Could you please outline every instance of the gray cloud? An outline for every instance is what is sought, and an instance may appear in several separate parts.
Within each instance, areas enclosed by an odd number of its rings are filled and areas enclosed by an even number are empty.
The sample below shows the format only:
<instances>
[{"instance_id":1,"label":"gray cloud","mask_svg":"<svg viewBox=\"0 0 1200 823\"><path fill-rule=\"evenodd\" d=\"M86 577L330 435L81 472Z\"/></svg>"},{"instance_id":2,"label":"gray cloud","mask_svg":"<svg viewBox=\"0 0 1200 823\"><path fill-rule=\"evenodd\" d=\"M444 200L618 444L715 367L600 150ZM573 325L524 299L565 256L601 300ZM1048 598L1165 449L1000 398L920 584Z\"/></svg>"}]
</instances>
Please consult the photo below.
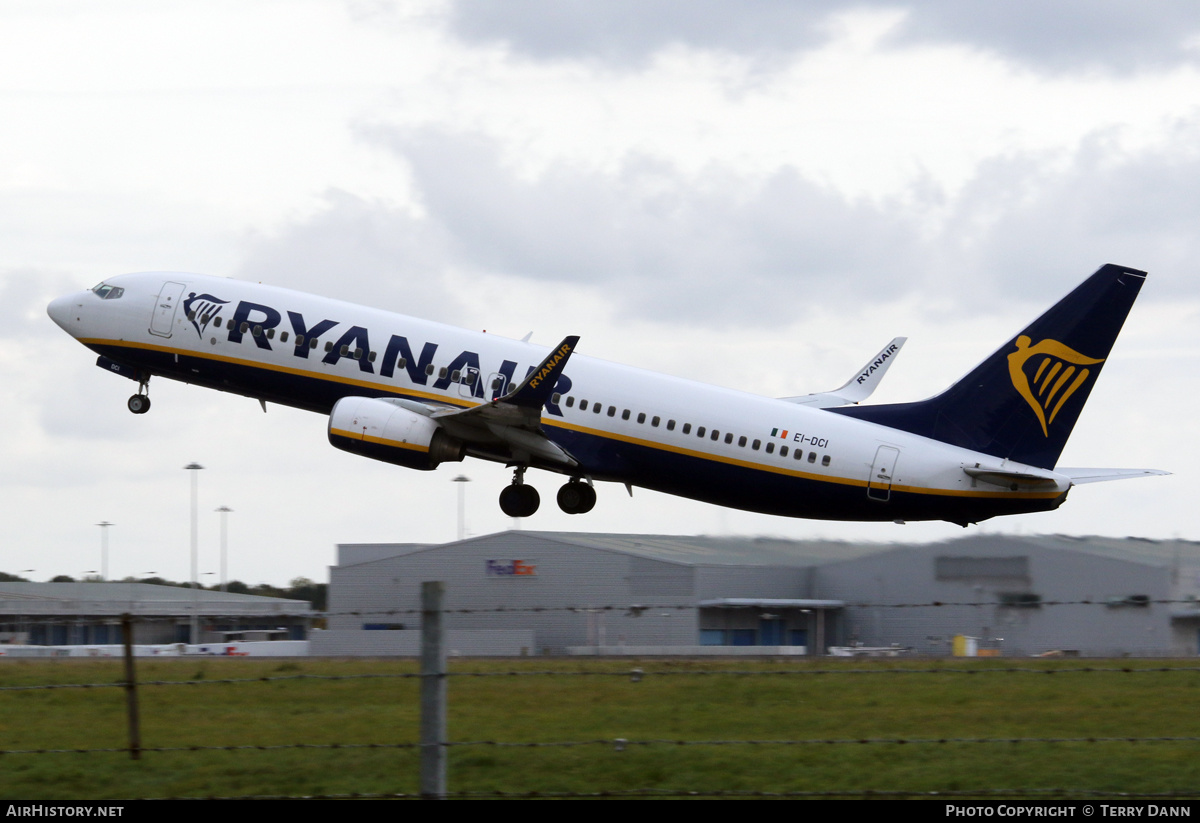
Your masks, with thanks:
<instances>
[{"instance_id":1,"label":"gray cloud","mask_svg":"<svg viewBox=\"0 0 1200 823\"><path fill-rule=\"evenodd\" d=\"M694 320L736 322L808 312L823 303L859 300L859 290L848 277L853 271L880 271L872 290L873 300L893 295L915 276L915 232L903 214L886 212L876 205L850 202L784 168L765 181L747 180L717 169L693 179L662 159L630 157L614 176L559 163L534 180L524 180L502 166L494 143L481 138L424 132L378 136L409 162L424 205L459 267L524 279L611 285L623 312L661 316L665 310Z\"/></svg>"},{"instance_id":2,"label":"gray cloud","mask_svg":"<svg viewBox=\"0 0 1200 823\"><path fill-rule=\"evenodd\" d=\"M649 3L632 0L608 0L600 4L583 0L472 0L451 6L451 24L455 33L467 41L504 41L520 52L541 60L595 58L619 64L639 64L663 48L675 44L764 56L818 46L829 38L822 25L830 11L843 6L829 1L798 3L787 0L745 0L736 4L722 0L665 0Z\"/></svg>"},{"instance_id":3,"label":"gray cloud","mask_svg":"<svg viewBox=\"0 0 1200 823\"><path fill-rule=\"evenodd\" d=\"M384 203L371 201L340 191L328 191L325 196L325 208L310 219L291 224L275 236L256 235L247 238L247 256L235 276L314 293L329 294L331 284L336 285L336 296L352 301L439 320L452 321L460 304L447 286L445 277L449 260L444 234L437 221L420 220L400 209Z\"/></svg>"},{"instance_id":4,"label":"gray cloud","mask_svg":"<svg viewBox=\"0 0 1200 823\"><path fill-rule=\"evenodd\" d=\"M336 282L339 296L454 323L462 318L446 274L488 276L536 287L542 284L599 285L619 312L683 325L746 326L880 305L906 297L933 295L928 304L976 312L1007 301L1043 305L1106 261L1157 271L1153 295L1195 296L1200 281L1189 275L1200 248L1193 228L1200 219L1200 153L1194 151L1200 124L1181 125L1172 143L1153 153L1128 155L1104 135L1095 135L1069 163L1052 155L1018 154L985 162L972 182L951 199L928 181L919 182L901 200L853 201L784 167L765 179L747 178L717 166L693 176L660 159L632 155L613 173L561 163L530 179L506 167L495 140L428 129L409 132L377 129L363 134L409 165L424 216L339 193L330 193L325 210L271 238L256 238L242 275L319 292Z\"/></svg>"},{"instance_id":5,"label":"gray cloud","mask_svg":"<svg viewBox=\"0 0 1200 823\"><path fill-rule=\"evenodd\" d=\"M503 42L522 54L541 60L597 59L616 65L639 66L658 51L674 43L772 60L784 55L818 47L828 40L827 22L830 15L858 8L907 11L907 16L891 41L897 46L920 42L955 43L995 53L1004 58L1052 71L1095 70L1126 71L1195 60L1199 54L1186 43L1200 32L1200 9L1187 0L1155 0L1137 5L1115 0L1073 0L1052 4L1022 0L1001 4L938 0L916 3L899 0L862 0L854 6L822 0L800 3L783 0L668 0L652 3L623 0L595 3L584 0L457 0L451 8L451 29L467 42Z\"/></svg>"}]
</instances>

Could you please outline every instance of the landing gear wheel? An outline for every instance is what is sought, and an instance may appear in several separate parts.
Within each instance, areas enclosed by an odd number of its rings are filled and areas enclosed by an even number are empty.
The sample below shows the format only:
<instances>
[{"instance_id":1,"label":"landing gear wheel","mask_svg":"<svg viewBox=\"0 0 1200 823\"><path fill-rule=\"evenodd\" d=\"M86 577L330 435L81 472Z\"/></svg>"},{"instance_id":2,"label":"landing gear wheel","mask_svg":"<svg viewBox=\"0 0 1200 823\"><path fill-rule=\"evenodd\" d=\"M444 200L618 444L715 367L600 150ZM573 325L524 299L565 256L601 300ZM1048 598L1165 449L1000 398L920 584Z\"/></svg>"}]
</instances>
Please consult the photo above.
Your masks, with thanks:
<instances>
[{"instance_id":1,"label":"landing gear wheel","mask_svg":"<svg viewBox=\"0 0 1200 823\"><path fill-rule=\"evenodd\" d=\"M560 487L557 496L557 503L562 511L569 514L582 514L588 512L594 507L596 500L596 494L593 487L577 480L573 480Z\"/></svg>"},{"instance_id":2,"label":"landing gear wheel","mask_svg":"<svg viewBox=\"0 0 1200 823\"><path fill-rule=\"evenodd\" d=\"M128 399L127 404L129 411L135 414L143 414L150 410L151 404L150 398L146 395L140 394L135 394Z\"/></svg>"},{"instance_id":3,"label":"landing gear wheel","mask_svg":"<svg viewBox=\"0 0 1200 823\"><path fill-rule=\"evenodd\" d=\"M499 501L502 511L507 515L514 518L529 517L536 512L540 504L540 497L536 489L527 485L514 483L503 490L500 495Z\"/></svg>"}]
</instances>

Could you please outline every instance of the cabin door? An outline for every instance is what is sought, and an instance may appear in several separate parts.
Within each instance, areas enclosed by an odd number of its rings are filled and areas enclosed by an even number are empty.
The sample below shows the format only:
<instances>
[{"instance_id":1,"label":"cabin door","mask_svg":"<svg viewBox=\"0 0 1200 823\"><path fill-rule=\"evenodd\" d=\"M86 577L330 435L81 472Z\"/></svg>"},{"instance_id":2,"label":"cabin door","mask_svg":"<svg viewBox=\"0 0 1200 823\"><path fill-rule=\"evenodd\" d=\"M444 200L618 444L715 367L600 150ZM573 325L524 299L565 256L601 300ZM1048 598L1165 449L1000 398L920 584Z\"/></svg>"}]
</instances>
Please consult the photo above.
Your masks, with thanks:
<instances>
[{"instance_id":1,"label":"cabin door","mask_svg":"<svg viewBox=\"0 0 1200 823\"><path fill-rule=\"evenodd\" d=\"M870 498L884 502L889 501L895 465L900 451L894 447L880 446L877 451L868 482L867 494Z\"/></svg>"},{"instance_id":2,"label":"cabin door","mask_svg":"<svg viewBox=\"0 0 1200 823\"><path fill-rule=\"evenodd\" d=\"M163 285L156 302L149 331L157 336L170 338L172 334L172 329L178 305L184 288L184 283L168 282Z\"/></svg>"}]
</instances>

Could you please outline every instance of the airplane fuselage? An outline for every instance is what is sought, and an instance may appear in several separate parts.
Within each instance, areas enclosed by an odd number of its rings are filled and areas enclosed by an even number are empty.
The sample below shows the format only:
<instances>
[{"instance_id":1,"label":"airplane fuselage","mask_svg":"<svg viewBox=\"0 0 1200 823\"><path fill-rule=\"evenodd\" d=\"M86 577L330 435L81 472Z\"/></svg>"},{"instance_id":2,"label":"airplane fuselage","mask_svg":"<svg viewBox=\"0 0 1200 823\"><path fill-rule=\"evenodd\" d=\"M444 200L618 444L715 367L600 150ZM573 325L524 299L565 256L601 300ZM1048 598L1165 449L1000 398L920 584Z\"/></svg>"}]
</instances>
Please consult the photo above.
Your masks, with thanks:
<instances>
[{"instance_id":1,"label":"airplane fuselage","mask_svg":"<svg viewBox=\"0 0 1200 823\"><path fill-rule=\"evenodd\" d=\"M998 515L1055 509L1072 486L1068 477L878 424L767 397L668 376L575 354L560 374L540 414L541 432L574 460L571 465L514 450L505 439L476 438L463 445L465 455L552 471L576 478L624 483L744 510L793 517L870 521L943 519L966 524ZM472 408L500 400L548 356L546 347L260 284L191 274L141 273L106 279L109 292L85 291L55 300L48 311L57 323L126 376L140 380L155 375L328 415L342 398L359 397L408 401L436 408ZM963 470L978 465L1039 476L1035 483L988 482Z\"/></svg>"}]
</instances>

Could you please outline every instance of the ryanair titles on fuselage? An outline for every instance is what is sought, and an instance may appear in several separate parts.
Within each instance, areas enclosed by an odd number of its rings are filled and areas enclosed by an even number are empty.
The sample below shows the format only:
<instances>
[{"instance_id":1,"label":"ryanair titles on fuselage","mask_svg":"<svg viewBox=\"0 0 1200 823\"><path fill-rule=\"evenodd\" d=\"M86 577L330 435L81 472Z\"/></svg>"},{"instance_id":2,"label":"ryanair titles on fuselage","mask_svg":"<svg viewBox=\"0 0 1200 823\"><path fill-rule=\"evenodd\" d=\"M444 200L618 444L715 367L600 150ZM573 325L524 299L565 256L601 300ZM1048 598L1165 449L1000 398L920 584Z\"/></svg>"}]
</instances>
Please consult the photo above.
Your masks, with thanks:
<instances>
[{"instance_id":1,"label":"ryanair titles on fuselage","mask_svg":"<svg viewBox=\"0 0 1200 823\"><path fill-rule=\"evenodd\" d=\"M512 387L518 363L505 359L492 371L483 373L478 352L466 350L460 352L442 369L431 369L439 344L435 342L423 342L419 355L415 355L408 339L402 335L391 334L380 358L374 363L370 358L371 346L369 329L351 324L323 353L322 362L333 366L343 358L356 361L361 373L375 374L377 365L380 377L393 378L398 369L403 369L413 385L428 386L435 374L431 388L437 390L449 390L456 372L461 376L474 375L469 381L471 396L481 399L485 398L484 374L503 376L503 381L488 380L490 399L495 399ZM263 304L243 300L237 303L227 333L227 342L240 344L248 334L259 349L274 350L267 331L281 327L292 332L296 343L278 343L291 348L293 357L308 360L311 352L322 353L311 346L311 341L330 332L341 324L339 320L326 319L312 324L298 311L283 312ZM193 291L182 305L201 339L211 325L215 327L219 312L225 307L217 304L212 295L198 295ZM534 379L533 385L547 377L571 349L563 345L546 369ZM565 395L571 390L571 379L564 374L558 374L553 392ZM563 416L558 404L547 400L545 410L550 414ZM527 366L526 377L536 367Z\"/></svg>"}]
</instances>

